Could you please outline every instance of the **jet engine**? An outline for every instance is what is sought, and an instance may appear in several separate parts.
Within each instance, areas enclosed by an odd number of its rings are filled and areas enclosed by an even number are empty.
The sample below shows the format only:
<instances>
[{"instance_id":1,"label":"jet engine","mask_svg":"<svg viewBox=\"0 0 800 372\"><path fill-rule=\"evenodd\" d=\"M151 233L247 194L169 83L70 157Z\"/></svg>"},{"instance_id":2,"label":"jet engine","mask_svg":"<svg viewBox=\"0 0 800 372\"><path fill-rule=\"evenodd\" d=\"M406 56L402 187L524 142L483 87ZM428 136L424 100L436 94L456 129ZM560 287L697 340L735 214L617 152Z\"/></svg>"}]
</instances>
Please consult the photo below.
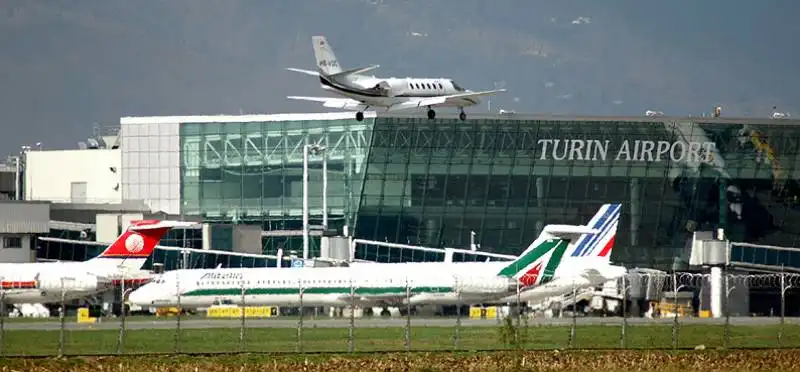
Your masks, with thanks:
<instances>
[{"instance_id":1,"label":"jet engine","mask_svg":"<svg viewBox=\"0 0 800 372\"><path fill-rule=\"evenodd\" d=\"M84 293L89 292L91 293L104 290L111 286L111 282L104 278L85 272L56 273L50 272L40 272L36 277L37 287L40 291L60 295L62 291L66 294L73 292L77 292Z\"/></svg>"},{"instance_id":2,"label":"jet engine","mask_svg":"<svg viewBox=\"0 0 800 372\"><path fill-rule=\"evenodd\" d=\"M495 294L511 292L515 292L517 287L516 281L512 279L504 277L475 277L463 276L455 278L455 290L463 294Z\"/></svg>"},{"instance_id":3,"label":"jet engine","mask_svg":"<svg viewBox=\"0 0 800 372\"><path fill-rule=\"evenodd\" d=\"M375 86L371 89L383 96L392 97L396 95L403 90L404 84L398 81L387 80L383 80L374 85Z\"/></svg>"}]
</instances>

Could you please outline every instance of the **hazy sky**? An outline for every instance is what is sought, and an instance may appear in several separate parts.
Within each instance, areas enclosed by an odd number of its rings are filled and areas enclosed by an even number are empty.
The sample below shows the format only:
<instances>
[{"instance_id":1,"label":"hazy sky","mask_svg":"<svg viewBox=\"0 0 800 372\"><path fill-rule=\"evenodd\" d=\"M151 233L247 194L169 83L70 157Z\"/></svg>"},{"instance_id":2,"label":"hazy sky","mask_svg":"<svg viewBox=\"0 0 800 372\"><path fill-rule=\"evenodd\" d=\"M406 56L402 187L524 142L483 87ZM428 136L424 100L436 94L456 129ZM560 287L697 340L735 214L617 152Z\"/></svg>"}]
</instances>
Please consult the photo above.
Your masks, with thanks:
<instances>
[{"instance_id":1,"label":"hazy sky","mask_svg":"<svg viewBox=\"0 0 800 372\"><path fill-rule=\"evenodd\" d=\"M8 0L0 3L0 105L5 121L0 139L0 156L18 151L20 145L42 141L45 148L71 148L91 134L93 124L117 125L121 116L240 113L318 112L323 110L315 103L287 101L286 95L325 95L313 79L283 70L289 66L314 68L310 36L326 34L344 68L380 64L376 76L450 77L473 91L503 84L510 91L495 98L494 109L501 107L521 112L548 113L641 115L647 108L675 115L699 114L721 104L726 116L768 116L774 104L798 117L799 54L795 39L800 33L800 24L793 19L800 13L800 1L765 1L739 2L724 0L629 1L429 0L300 0L284 1L140 0L70 0L54 1ZM473 107L467 112L486 111L487 107Z\"/></svg>"}]
</instances>

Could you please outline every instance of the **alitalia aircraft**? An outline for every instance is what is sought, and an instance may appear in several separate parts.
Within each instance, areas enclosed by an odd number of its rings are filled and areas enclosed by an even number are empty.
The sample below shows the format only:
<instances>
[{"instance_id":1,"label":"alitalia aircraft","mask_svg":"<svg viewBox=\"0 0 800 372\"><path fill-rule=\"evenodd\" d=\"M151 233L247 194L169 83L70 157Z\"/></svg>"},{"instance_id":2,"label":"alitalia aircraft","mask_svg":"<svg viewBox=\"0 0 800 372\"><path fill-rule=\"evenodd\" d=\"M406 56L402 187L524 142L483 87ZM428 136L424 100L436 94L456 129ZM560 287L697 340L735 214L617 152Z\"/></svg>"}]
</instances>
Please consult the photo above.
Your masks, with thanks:
<instances>
[{"instance_id":1,"label":"alitalia aircraft","mask_svg":"<svg viewBox=\"0 0 800 372\"><path fill-rule=\"evenodd\" d=\"M138 272L152 253L162 237L172 228L194 225L190 222L150 220L133 221L126 231L122 234L98 256L84 262L56 262L10 263L0 264L0 298L5 304L28 303L54 303L62 301L62 292L66 301L82 298L106 290L129 273Z\"/></svg>"},{"instance_id":2,"label":"alitalia aircraft","mask_svg":"<svg viewBox=\"0 0 800 372\"><path fill-rule=\"evenodd\" d=\"M499 89L474 92L465 89L449 78L385 78L363 75L367 72L376 69L380 65L344 70L343 71L330 45L324 36L312 36L312 42L316 61L319 71L313 71L287 67L288 70L318 77L322 88L347 98L288 96L289 99L320 102L326 107L353 110L357 110L356 120L362 121L364 117L363 111L371 107L381 107L388 111L410 110L427 107L427 117L434 120L436 114L433 107L459 107L459 120L466 120L465 107L481 104L478 97L506 91Z\"/></svg>"},{"instance_id":3,"label":"alitalia aircraft","mask_svg":"<svg viewBox=\"0 0 800 372\"><path fill-rule=\"evenodd\" d=\"M186 308L206 307L220 301L257 306L336 306L392 306L402 304L456 304L483 303L501 299L529 287L566 280L590 272L608 273L612 271L595 265L609 265L602 259L610 254L621 208L621 204L605 204L591 221L604 220L599 229L581 225L546 225L537 239L516 259L510 262L359 264L348 267L304 268L256 268L190 269L169 271L131 293L128 302L141 306L180 306Z\"/></svg>"}]
</instances>

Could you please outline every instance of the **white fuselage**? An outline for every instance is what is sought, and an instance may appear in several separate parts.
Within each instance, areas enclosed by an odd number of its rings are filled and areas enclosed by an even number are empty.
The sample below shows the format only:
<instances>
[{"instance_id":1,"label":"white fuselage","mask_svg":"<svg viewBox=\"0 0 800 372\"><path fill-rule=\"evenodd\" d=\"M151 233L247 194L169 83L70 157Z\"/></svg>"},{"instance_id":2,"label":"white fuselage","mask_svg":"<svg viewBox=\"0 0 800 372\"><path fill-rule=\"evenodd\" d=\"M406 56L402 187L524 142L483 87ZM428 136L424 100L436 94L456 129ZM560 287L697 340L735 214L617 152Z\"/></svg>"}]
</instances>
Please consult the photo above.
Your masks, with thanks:
<instances>
[{"instance_id":1,"label":"white fuselage","mask_svg":"<svg viewBox=\"0 0 800 372\"><path fill-rule=\"evenodd\" d=\"M192 308L210 306L219 301L230 301L234 303L257 306L344 306L352 304L366 306L432 303L441 304L461 304L478 303L486 299L496 299L515 291L516 284L513 279L497 276L498 263L467 263L449 264L451 270L431 270L436 267L441 268L442 263L420 264L363 264L352 267L310 268L268 268L177 270L168 272L130 294L128 302L141 306L178 306Z\"/></svg>"},{"instance_id":2,"label":"white fuselage","mask_svg":"<svg viewBox=\"0 0 800 372\"><path fill-rule=\"evenodd\" d=\"M35 263L8 263L0 264L0 297L5 304L27 303L56 303L62 300L68 301L85 297L106 289L110 287L113 268L101 264L85 262L39 262Z\"/></svg>"},{"instance_id":3,"label":"white fuselage","mask_svg":"<svg viewBox=\"0 0 800 372\"><path fill-rule=\"evenodd\" d=\"M328 76L320 76L321 88L331 91L339 95L361 101L368 105L374 106L387 107L409 100L409 98L430 97L454 95L468 92L450 79L440 78L381 78L373 76L357 75L348 75L336 78ZM446 107L466 107L480 104L480 100L476 97L465 97L453 99L437 106Z\"/></svg>"},{"instance_id":4,"label":"white fuselage","mask_svg":"<svg viewBox=\"0 0 800 372\"><path fill-rule=\"evenodd\" d=\"M496 303L514 303L518 302L522 303L542 301L550 297L566 295L587 288L599 287L610 280L614 280L626 274L627 270L623 266L607 265L597 265L592 267L577 267L568 273L565 272L548 282L537 286L526 288L518 294L512 294L501 299Z\"/></svg>"}]
</instances>

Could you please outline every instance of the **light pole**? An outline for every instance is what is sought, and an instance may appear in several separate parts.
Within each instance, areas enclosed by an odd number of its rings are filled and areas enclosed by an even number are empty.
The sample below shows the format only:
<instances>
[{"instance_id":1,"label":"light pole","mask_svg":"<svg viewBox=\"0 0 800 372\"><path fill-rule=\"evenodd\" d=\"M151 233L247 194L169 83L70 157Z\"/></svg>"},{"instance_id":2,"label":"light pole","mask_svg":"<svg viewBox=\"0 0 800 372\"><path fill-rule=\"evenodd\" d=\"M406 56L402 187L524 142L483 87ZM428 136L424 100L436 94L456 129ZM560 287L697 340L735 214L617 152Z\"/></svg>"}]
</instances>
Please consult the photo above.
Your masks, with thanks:
<instances>
[{"instance_id":1,"label":"light pole","mask_svg":"<svg viewBox=\"0 0 800 372\"><path fill-rule=\"evenodd\" d=\"M305 144L303 154L303 260L309 259L309 216L308 193L308 163L310 154L317 155L321 153L325 153L326 147L314 144ZM323 156L323 227L327 229L327 156Z\"/></svg>"}]
</instances>

